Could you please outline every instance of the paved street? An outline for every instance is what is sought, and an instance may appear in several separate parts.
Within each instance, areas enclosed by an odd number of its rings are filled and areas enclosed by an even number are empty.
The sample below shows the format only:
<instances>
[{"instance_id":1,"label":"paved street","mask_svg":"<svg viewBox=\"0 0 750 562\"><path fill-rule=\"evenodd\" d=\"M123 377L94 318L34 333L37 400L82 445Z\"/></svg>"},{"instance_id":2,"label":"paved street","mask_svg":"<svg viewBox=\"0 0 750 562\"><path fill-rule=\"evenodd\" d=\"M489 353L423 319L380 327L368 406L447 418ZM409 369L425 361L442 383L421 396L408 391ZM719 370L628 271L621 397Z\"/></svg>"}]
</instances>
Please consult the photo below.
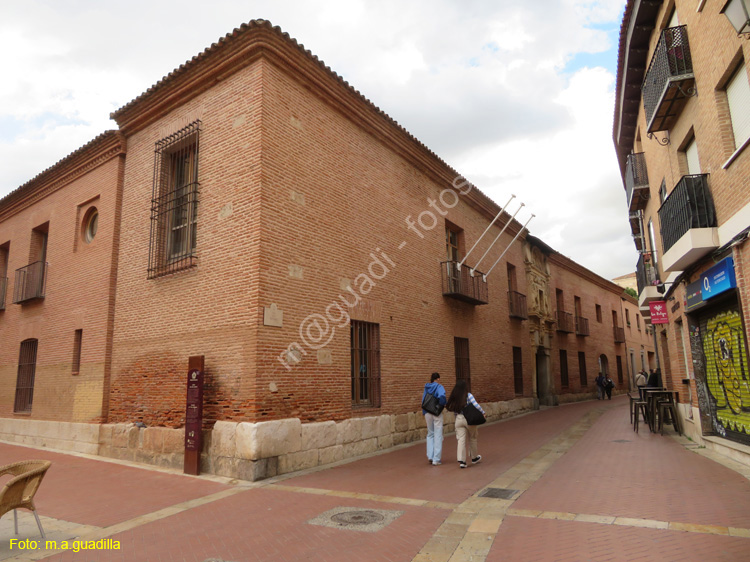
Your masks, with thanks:
<instances>
[{"instance_id":1,"label":"paved street","mask_svg":"<svg viewBox=\"0 0 750 562\"><path fill-rule=\"evenodd\" d=\"M68 539L69 550L28 550L9 549L11 538L40 540L32 514L19 511L20 535L14 536L12 513L0 518L0 560L102 561L353 561L581 561L700 561L750 561L750 469L710 452L672 434L634 433L629 422L627 396L603 402L596 400L547 409L479 428L481 463L461 471L456 461L455 437L445 437L442 467L428 466L422 442L335 466L253 483L210 477L198 477L0 443L0 464L33 458L49 459L53 463L38 493L36 502L49 540L55 540L58 548ZM72 551L82 541L99 541L99 547L119 543L120 549Z\"/></svg>"}]
</instances>

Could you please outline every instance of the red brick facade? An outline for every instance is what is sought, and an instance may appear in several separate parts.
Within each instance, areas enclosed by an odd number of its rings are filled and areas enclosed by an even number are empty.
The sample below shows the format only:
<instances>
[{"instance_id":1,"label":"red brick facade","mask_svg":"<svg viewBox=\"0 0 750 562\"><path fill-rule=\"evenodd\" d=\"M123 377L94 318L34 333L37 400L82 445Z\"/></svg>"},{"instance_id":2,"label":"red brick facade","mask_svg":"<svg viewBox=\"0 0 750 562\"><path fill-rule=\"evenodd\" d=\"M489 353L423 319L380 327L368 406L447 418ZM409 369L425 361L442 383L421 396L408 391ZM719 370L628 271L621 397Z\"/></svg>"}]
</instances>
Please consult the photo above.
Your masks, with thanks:
<instances>
[{"instance_id":1,"label":"red brick facade","mask_svg":"<svg viewBox=\"0 0 750 562\"><path fill-rule=\"evenodd\" d=\"M488 304L475 305L444 295L441 261L446 262L446 226L458 232L460 250L464 255L477 241L500 208L292 40L266 23L256 21L226 37L113 115L127 141L127 159L115 159L88 174L108 172L110 190L84 195L73 182L59 192L70 204L99 193L109 217L120 216L120 233L101 230L96 242L108 240L108 261L99 256L100 273L76 284L79 268L69 272L71 293L62 303L87 318L84 305L96 306L101 352L85 358L102 366L99 402L108 406L86 421L143 422L150 426L182 427L185 416L185 378L188 356L205 355L206 379L204 415L207 421L253 421L295 418L308 422L414 412L430 373L438 370L448 391L456 377L455 337L468 340L472 392L482 402L502 402L525 396L550 404L591 397L601 357L618 384L618 356L623 375L622 391L631 384L629 350L653 352L651 340L644 330L627 329L626 341L615 343L613 316L623 328L626 308L635 316L635 303L619 287L576 264L524 231L487 278ZM149 280L149 250L154 243L151 207L154 191L155 143L200 120L197 157L199 193L193 266ZM380 405L353 406L350 319L379 325ZM52 312L51 297L37 306L45 311L39 358L63 374L78 324L68 326ZM7 310L0 319L3 336L3 389L13 388L21 334L6 328L17 320ZM557 331L557 290L562 290L564 311L575 313L575 296L580 298L579 316L588 319L588 335ZM0 225L0 241L29 247L22 234L34 227L21 213L7 216ZM486 272L522 228L513 221L478 269ZM506 213L474 250L464 267L474 265L509 218ZM508 294L509 287L526 296L528 319L511 317ZM35 399L31 417L66 420L65 413ZM44 209L60 206L51 194L25 211L45 221ZM71 390L59 373L60 388L45 387L49 379L38 379L39 393ZM0 393L0 415L12 416L12 396ZM561 384L560 349L567 352L568 385ZM579 376L579 352L586 357L586 385ZM45 329L60 335L62 343L45 342ZM18 267L27 257L12 254L12 267ZM508 280L508 264L515 266L515 282ZM121 186L121 208L111 208ZM88 343L89 324L84 325L84 347ZM60 357L45 354L59 345ZM520 348L520 362L514 363L514 348ZM62 283L55 270L55 293ZM50 226L50 261L54 233ZM116 281L116 304L110 291Z\"/></svg>"}]
</instances>

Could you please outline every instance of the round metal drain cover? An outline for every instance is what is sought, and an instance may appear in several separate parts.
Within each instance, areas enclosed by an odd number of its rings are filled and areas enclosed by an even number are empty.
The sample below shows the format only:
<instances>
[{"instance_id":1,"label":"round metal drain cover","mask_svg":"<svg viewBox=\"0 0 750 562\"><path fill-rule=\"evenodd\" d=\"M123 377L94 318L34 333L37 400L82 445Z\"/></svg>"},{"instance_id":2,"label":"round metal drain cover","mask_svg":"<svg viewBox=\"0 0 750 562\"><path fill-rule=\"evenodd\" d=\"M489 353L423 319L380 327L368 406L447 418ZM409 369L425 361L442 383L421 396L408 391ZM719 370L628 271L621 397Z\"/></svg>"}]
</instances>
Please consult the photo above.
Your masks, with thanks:
<instances>
[{"instance_id":1,"label":"round metal drain cover","mask_svg":"<svg viewBox=\"0 0 750 562\"><path fill-rule=\"evenodd\" d=\"M344 525L366 525L383 522L385 518L382 514L372 511L365 510L363 511L350 511L336 514L331 516L331 520L336 523Z\"/></svg>"}]
</instances>

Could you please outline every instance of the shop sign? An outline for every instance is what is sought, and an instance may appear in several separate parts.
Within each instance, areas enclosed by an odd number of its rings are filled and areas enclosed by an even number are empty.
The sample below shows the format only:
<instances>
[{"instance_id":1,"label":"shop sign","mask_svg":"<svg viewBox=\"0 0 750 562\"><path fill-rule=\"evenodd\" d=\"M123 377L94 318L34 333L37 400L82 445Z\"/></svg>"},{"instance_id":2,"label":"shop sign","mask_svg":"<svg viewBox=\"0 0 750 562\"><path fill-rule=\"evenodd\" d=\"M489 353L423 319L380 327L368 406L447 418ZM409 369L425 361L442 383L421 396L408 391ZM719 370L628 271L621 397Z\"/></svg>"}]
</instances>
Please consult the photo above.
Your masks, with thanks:
<instances>
[{"instance_id":1,"label":"shop sign","mask_svg":"<svg viewBox=\"0 0 750 562\"><path fill-rule=\"evenodd\" d=\"M732 257L727 257L705 272L701 276L701 285L702 297L704 301L709 299L736 287L736 280L734 270L734 263Z\"/></svg>"},{"instance_id":2,"label":"shop sign","mask_svg":"<svg viewBox=\"0 0 750 562\"><path fill-rule=\"evenodd\" d=\"M667 309L665 301L650 301L649 305L651 316L651 324L668 324L669 322L667 314Z\"/></svg>"},{"instance_id":3,"label":"shop sign","mask_svg":"<svg viewBox=\"0 0 750 562\"><path fill-rule=\"evenodd\" d=\"M689 312L699 309L704 303L702 292L702 286L701 279L687 285L686 304L686 311Z\"/></svg>"}]
</instances>

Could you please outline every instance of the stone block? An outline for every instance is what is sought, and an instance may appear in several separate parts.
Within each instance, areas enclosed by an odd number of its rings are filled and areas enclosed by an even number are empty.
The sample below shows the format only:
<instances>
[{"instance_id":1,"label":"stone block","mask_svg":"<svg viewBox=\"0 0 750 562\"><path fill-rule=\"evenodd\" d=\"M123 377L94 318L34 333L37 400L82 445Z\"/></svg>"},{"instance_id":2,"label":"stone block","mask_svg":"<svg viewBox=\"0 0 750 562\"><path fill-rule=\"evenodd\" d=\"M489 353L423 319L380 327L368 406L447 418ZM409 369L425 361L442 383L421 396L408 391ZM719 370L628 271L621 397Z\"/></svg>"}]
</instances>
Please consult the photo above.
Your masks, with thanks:
<instances>
[{"instance_id":1,"label":"stone block","mask_svg":"<svg viewBox=\"0 0 750 562\"><path fill-rule=\"evenodd\" d=\"M135 461L141 463L153 465L157 465L158 463L157 459L158 455L150 451L146 451L139 449L135 451Z\"/></svg>"},{"instance_id":2,"label":"stone block","mask_svg":"<svg viewBox=\"0 0 750 562\"><path fill-rule=\"evenodd\" d=\"M243 422L238 424L236 435L236 457L245 459L256 460L274 457L299 451L301 447L301 421L295 417L286 419L254 423Z\"/></svg>"},{"instance_id":3,"label":"stone block","mask_svg":"<svg viewBox=\"0 0 750 562\"><path fill-rule=\"evenodd\" d=\"M319 455L319 464L322 465L329 464L343 460L343 445L335 445L330 447L325 448L318 451Z\"/></svg>"},{"instance_id":4,"label":"stone block","mask_svg":"<svg viewBox=\"0 0 750 562\"><path fill-rule=\"evenodd\" d=\"M142 444L142 449L144 452L155 453L161 453L163 449L164 431L165 428L155 427L148 427L143 429Z\"/></svg>"},{"instance_id":5,"label":"stone block","mask_svg":"<svg viewBox=\"0 0 750 562\"><path fill-rule=\"evenodd\" d=\"M114 424L103 424L99 426L99 438L98 443L102 444L112 445L113 437Z\"/></svg>"},{"instance_id":6,"label":"stone block","mask_svg":"<svg viewBox=\"0 0 750 562\"><path fill-rule=\"evenodd\" d=\"M304 450L318 450L324 448L333 446L337 444L338 431L337 424L333 421L327 421L325 422L319 422L304 424L301 425L301 448Z\"/></svg>"},{"instance_id":7,"label":"stone block","mask_svg":"<svg viewBox=\"0 0 750 562\"><path fill-rule=\"evenodd\" d=\"M415 413L416 412L410 412L407 414L408 422L408 426L409 430L413 430L417 428L417 421L416 416L418 415L422 417L421 412L419 414Z\"/></svg>"},{"instance_id":8,"label":"stone block","mask_svg":"<svg viewBox=\"0 0 750 562\"><path fill-rule=\"evenodd\" d=\"M389 435L393 433L392 419L390 415L383 415L378 417L378 435L381 436Z\"/></svg>"},{"instance_id":9,"label":"stone block","mask_svg":"<svg viewBox=\"0 0 750 562\"><path fill-rule=\"evenodd\" d=\"M339 438L337 438L337 444L346 444L361 440L361 419L357 418L350 418L352 419L345 420L338 424Z\"/></svg>"},{"instance_id":10,"label":"stone block","mask_svg":"<svg viewBox=\"0 0 750 562\"><path fill-rule=\"evenodd\" d=\"M236 449L235 437L238 424L237 422L217 421L210 433L210 441L204 444L204 450L209 451L212 457L234 457Z\"/></svg>"},{"instance_id":11,"label":"stone block","mask_svg":"<svg viewBox=\"0 0 750 562\"><path fill-rule=\"evenodd\" d=\"M133 424L112 424L112 436L111 443L113 447L121 447L125 448L128 447L129 441L129 431L133 426Z\"/></svg>"},{"instance_id":12,"label":"stone block","mask_svg":"<svg viewBox=\"0 0 750 562\"><path fill-rule=\"evenodd\" d=\"M394 445L394 439L392 433L391 435L381 436L378 437L378 450L382 450L392 448Z\"/></svg>"},{"instance_id":13,"label":"stone block","mask_svg":"<svg viewBox=\"0 0 750 562\"><path fill-rule=\"evenodd\" d=\"M392 434L393 440L393 444L394 446L399 445L406 443L406 434L402 432L398 433L396 433Z\"/></svg>"},{"instance_id":14,"label":"stone block","mask_svg":"<svg viewBox=\"0 0 750 562\"><path fill-rule=\"evenodd\" d=\"M394 416L394 426L395 432L404 432L408 431L409 427L409 418L407 414L399 414Z\"/></svg>"},{"instance_id":15,"label":"stone block","mask_svg":"<svg viewBox=\"0 0 750 562\"><path fill-rule=\"evenodd\" d=\"M319 454L317 449L312 450L300 451L299 452L278 456L278 474L284 474L314 467L318 465Z\"/></svg>"},{"instance_id":16,"label":"stone block","mask_svg":"<svg viewBox=\"0 0 750 562\"><path fill-rule=\"evenodd\" d=\"M133 425L127 429L127 447L130 449L139 449L141 441L141 430Z\"/></svg>"},{"instance_id":17,"label":"stone block","mask_svg":"<svg viewBox=\"0 0 750 562\"><path fill-rule=\"evenodd\" d=\"M377 438L373 438L367 440L359 441L343 445L343 458L349 458L356 457L374 452L377 450Z\"/></svg>"},{"instance_id":18,"label":"stone block","mask_svg":"<svg viewBox=\"0 0 750 562\"><path fill-rule=\"evenodd\" d=\"M361 432L360 439L368 439L373 438L378 436L378 417L365 417L360 419L361 425Z\"/></svg>"},{"instance_id":19,"label":"stone block","mask_svg":"<svg viewBox=\"0 0 750 562\"><path fill-rule=\"evenodd\" d=\"M415 419L415 428L417 429L426 428L426 421L425 416L421 413L421 409L420 411L416 412Z\"/></svg>"},{"instance_id":20,"label":"stone block","mask_svg":"<svg viewBox=\"0 0 750 562\"><path fill-rule=\"evenodd\" d=\"M163 436L163 451L165 454L184 453L185 443L184 428L179 429L165 428Z\"/></svg>"}]
</instances>

